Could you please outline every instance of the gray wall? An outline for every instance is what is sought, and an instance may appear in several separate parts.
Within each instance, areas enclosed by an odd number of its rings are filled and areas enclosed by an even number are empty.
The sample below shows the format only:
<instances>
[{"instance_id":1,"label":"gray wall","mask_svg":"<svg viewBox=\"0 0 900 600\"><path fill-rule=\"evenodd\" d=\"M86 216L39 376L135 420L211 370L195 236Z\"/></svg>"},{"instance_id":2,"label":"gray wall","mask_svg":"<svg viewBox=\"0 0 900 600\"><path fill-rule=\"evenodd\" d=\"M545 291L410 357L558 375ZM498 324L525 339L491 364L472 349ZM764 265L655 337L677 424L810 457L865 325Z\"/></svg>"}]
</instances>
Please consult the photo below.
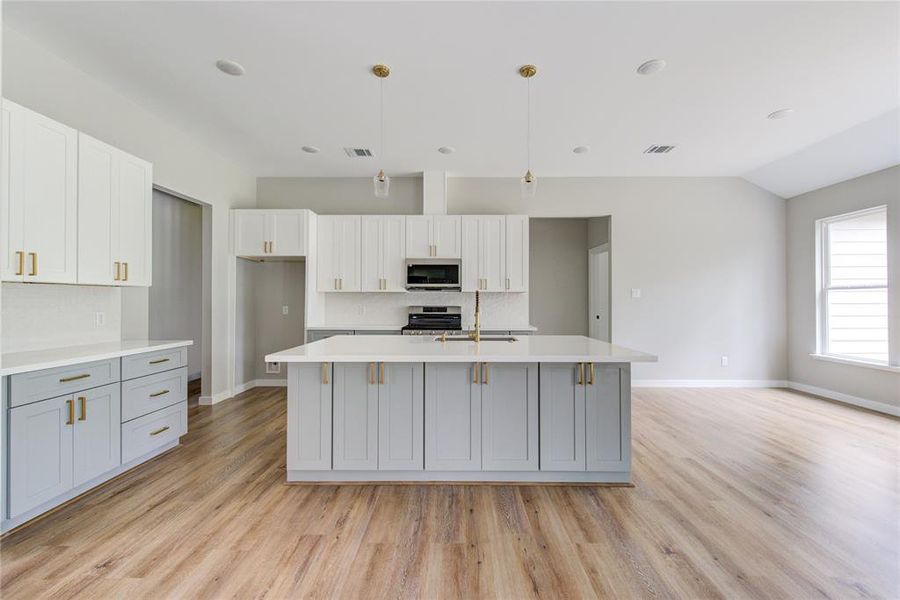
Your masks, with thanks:
<instances>
[{"instance_id":1,"label":"gray wall","mask_svg":"<svg viewBox=\"0 0 900 600\"><path fill-rule=\"evenodd\" d=\"M264 262L253 264L255 281L254 298L256 315L255 322L255 379L286 379L285 364L280 374L266 374L264 360L266 354L303 344L305 280L305 262ZM288 306L288 315L282 315L283 306Z\"/></svg>"},{"instance_id":2,"label":"gray wall","mask_svg":"<svg viewBox=\"0 0 900 600\"><path fill-rule=\"evenodd\" d=\"M594 217L587 220L587 248L590 249L608 243L610 239L610 221L609 217Z\"/></svg>"},{"instance_id":3,"label":"gray wall","mask_svg":"<svg viewBox=\"0 0 900 600\"><path fill-rule=\"evenodd\" d=\"M587 246L588 220L583 218L536 218L530 220L530 275L529 314L531 322L543 335L588 335L588 259Z\"/></svg>"},{"instance_id":4,"label":"gray wall","mask_svg":"<svg viewBox=\"0 0 900 600\"><path fill-rule=\"evenodd\" d=\"M374 198L372 178L257 178L257 203L259 208L307 208L319 214L422 214L422 178L392 177L389 198Z\"/></svg>"},{"instance_id":5,"label":"gray wall","mask_svg":"<svg viewBox=\"0 0 900 600\"><path fill-rule=\"evenodd\" d=\"M149 290L149 338L158 340L173 339L191 339L195 343L188 348L188 372L191 379L200 377L202 364L202 210L200 206L155 190L153 194L153 262L152 285Z\"/></svg>"},{"instance_id":6,"label":"gray wall","mask_svg":"<svg viewBox=\"0 0 900 600\"><path fill-rule=\"evenodd\" d=\"M256 377L256 310L255 297L256 279L255 262L243 259L236 259L235 335L236 340L235 365L235 385L239 385L253 381Z\"/></svg>"},{"instance_id":7,"label":"gray wall","mask_svg":"<svg viewBox=\"0 0 900 600\"><path fill-rule=\"evenodd\" d=\"M789 350L788 359L789 376L791 381L900 407L900 374L851 365L820 361L808 356L816 351L816 267L815 220L875 206L888 205L888 210L890 287L891 343L895 365L900 348L900 240L900 166L898 166L797 196L787 201L787 222L789 234L787 252L788 293L787 297Z\"/></svg>"}]
</instances>

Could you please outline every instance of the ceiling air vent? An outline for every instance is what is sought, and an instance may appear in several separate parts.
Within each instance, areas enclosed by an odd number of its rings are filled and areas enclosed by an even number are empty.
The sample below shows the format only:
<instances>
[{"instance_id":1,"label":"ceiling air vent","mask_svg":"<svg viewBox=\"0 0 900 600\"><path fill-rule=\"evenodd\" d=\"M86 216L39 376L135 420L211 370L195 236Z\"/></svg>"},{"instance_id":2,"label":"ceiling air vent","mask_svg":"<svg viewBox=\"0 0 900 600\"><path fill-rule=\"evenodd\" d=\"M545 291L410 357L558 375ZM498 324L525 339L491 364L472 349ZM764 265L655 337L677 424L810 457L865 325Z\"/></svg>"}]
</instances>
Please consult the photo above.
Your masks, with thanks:
<instances>
[{"instance_id":1,"label":"ceiling air vent","mask_svg":"<svg viewBox=\"0 0 900 600\"><path fill-rule=\"evenodd\" d=\"M374 156L373 152L369 149L365 148L359 148L345 147L344 150L346 154L350 157L354 158L363 157L370 157Z\"/></svg>"},{"instance_id":2,"label":"ceiling air vent","mask_svg":"<svg viewBox=\"0 0 900 600\"><path fill-rule=\"evenodd\" d=\"M662 154L669 153L677 147L674 145L652 145L645 149L643 153L650 154Z\"/></svg>"}]
</instances>

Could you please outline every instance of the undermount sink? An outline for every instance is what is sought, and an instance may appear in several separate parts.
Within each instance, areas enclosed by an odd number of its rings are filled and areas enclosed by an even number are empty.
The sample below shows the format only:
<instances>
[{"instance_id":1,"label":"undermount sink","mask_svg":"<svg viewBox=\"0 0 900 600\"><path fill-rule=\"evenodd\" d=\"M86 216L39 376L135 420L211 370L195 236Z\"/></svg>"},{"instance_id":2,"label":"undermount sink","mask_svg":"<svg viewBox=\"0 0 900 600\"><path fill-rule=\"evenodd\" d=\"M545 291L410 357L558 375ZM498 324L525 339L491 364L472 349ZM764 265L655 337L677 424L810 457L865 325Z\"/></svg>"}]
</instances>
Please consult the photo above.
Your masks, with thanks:
<instances>
[{"instance_id":1,"label":"undermount sink","mask_svg":"<svg viewBox=\"0 0 900 600\"><path fill-rule=\"evenodd\" d=\"M481 336L479 341L493 341L516 342L518 338L511 336ZM439 337L435 337L434 340L439 342L448 341L469 341L474 342L474 340L467 336L446 336L445 338Z\"/></svg>"}]
</instances>

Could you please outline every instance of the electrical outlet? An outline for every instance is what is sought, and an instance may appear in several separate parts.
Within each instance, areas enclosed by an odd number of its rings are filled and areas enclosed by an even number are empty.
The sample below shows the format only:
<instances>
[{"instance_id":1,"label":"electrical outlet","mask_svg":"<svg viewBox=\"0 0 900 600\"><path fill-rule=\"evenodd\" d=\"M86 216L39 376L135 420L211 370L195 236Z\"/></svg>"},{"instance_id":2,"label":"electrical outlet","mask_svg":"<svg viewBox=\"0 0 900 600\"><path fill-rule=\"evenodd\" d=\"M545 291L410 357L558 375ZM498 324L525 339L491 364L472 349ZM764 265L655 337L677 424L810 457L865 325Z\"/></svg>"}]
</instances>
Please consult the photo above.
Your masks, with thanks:
<instances>
[{"instance_id":1,"label":"electrical outlet","mask_svg":"<svg viewBox=\"0 0 900 600\"><path fill-rule=\"evenodd\" d=\"M723 367L727 367L729 364L729 360L728 356L722 356L721 359L721 366Z\"/></svg>"},{"instance_id":2,"label":"electrical outlet","mask_svg":"<svg viewBox=\"0 0 900 600\"><path fill-rule=\"evenodd\" d=\"M288 315L289 313L289 306L285 305L283 305L282 308L282 315Z\"/></svg>"},{"instance_id":3,"label":"electrical outlet","mask_svg":"<svg viewBox=\"0 0 900 600\"><path fill-rule=\"evenodd\" d=\"M641 289L639 288L631 288L631 298L637 299L641 298Z\"/></svg>"},{"instance_id":4,"label":"electrical outlet","mask_svg":"<svg viewBox=\"0 0 900 600\"><path fill-rule=\"evenodd\" d=\"M105 322L105 313L101 312L96 312L95 314L94 323L95 327L102 327Z\"/></svg>"},{"instance_id":5,"label":"electrical outlet","mask_svg":"<svg viewBox=\"0 0 900 600\"><path fill-rule=\"evenodd\" d=\"M266 374L276 374L281 372L281 367L280 363L274 362L266 362Z\"/></svg>"},{"instance_id":6,"label":"electrical outlet","mask_svg":"<svg viewBox=\"0 0 900 600\"><path fill-rule=\"evenodd\" d=\"M358 315L362 316L365 315L366 309L365 305L364 304L360 304L357 308Z\"/></svg>"}]
</instances>

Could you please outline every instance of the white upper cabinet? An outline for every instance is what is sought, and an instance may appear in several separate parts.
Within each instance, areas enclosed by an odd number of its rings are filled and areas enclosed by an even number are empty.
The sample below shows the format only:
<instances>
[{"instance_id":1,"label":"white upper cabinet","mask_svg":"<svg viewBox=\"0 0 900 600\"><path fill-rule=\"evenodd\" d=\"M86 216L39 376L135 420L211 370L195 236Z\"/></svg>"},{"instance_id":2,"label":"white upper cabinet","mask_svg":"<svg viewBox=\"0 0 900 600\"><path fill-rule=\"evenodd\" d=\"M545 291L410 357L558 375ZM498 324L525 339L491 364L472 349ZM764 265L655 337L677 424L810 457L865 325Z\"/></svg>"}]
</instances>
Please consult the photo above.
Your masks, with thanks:
<instances>
[{"instance_id":1,"label":"white upper cabinet","mask_svg":"<svg viewBox=\"0 0 900 600\"><path fill-rule=\"evenodd\" d=\"M264 256L301 257L307 255L307 228L308 210L304 209L290 210L232 210L234 234L233 245L235 255L253 257Z\"/></svg>"},{"instance_id":2,"label":"white upper cabinet","mask_svg":"<svg viewBox=\"0 0 900 600\"><path fill-rule=\"evenodd\" d=\"M75 283L77 278L77 132L73 129L4 99L2 110L2 167L0 191L0 216L5 240L0 249L0 274L3 280L54 283Z\"/></svg>"},{"instance_id":3,"label":"white upper cabinet","mask_svg":"<svg viewBox=\"0 0 900 600\"><path fill-rule=\"evenodd\" d=\"M507 241L508 219L518 220L525 217L497 215L462 216L462 249L463 291L483 291L500 292L510 289L509 263L521 263L521 244L510 245Z\"/></svg>"},{"instance_id":4,"label":"white upper cabinet","mask_svg":"<svg viewBox=\"0 0 900 600\"><path fill-rule=\"evenodd\" d=\"M98 285L150 286L152 277L152 165L147 162L84 134L78 133L78 283Z\"/></svg>"},{"instance_id":5,"label":"white upper cabinet","mask_svg":"<svg viewBox=\"0 0 900 600\"><path fill-rule=\"evenodd\" d=\"M461 217L456 215L417 215L406 217L406 257L411 258L460 258L461 240Z\"/></svg>"},{"instance_id":6,"label":"white upper cabinet","mask_svg":"<svg viewBox=\"0 0 900 600\"><path fill-rule=\"evenodd\" d=\"M505 251L506 261L506 272L504 286L507 292L527 292L529 288L529 262L530 258L529 231L529 217L524 215L506 215Z\"/></svg>"},{"instance_id":7,"label":"white upper cabinet","mask_svg":"<svg viewBox=\"0 0 900 600\"><path fill-rule=\"evenodd\" d=\"M318 224L317 231L318 291L360 291L360 259L360 228L361 220L359 216L320 215L317 220Z\"/></svg>"},{"instance_id":8,"label":"white upper cabinet","mask_svg":"<svg viewBox=\"0 0 900 600\"><path fill-rule=\"evenodd\" d=\"M405 243L406 218L402 216L387 215L383 216L368 216L361 216L361 291L404 291L405 278L404 274L406 241Z\"/></svg>"}]
</instances>

